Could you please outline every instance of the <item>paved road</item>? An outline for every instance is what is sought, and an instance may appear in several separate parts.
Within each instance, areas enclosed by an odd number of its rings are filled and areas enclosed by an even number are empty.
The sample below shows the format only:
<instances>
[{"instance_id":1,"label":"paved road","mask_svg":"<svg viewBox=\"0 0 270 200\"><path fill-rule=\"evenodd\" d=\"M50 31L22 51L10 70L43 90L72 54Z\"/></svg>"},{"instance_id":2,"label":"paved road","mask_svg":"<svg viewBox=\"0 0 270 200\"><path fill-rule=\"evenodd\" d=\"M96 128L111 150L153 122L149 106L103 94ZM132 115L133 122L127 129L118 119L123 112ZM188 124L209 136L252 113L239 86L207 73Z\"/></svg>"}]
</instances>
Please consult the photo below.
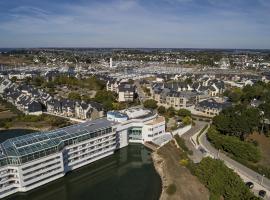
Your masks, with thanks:
<instances>
[{"instance_id":1,"label":"paved road","mask_svg":"<svg viewBox=\"0 0 270 200\"><path fill-rule=\"evenodd\" d=\"M192 128L184 134L183 133L182 137L185 141L186 146L191 150L193 151L193 155L190 156L190 159L192 159L194 163L197 163L201 161L201 160L204 156L202 152L195 148L194 144L192 143L190 138L195 134L199 132L207 123L205 122L199 121L195 121L195 126L192 126Z\"/></svg>"},{"instance_id":2,"label":"paved road","mask_svg":"<svg viewBox=\"0 0 270 200\"><path fill-rule=\"evenodd\" d=\"M270 180L264 177L258 173L252 170L230 158L223 153L219 152L218 150L213 147L207 139L206 134L202 134L200 138L199 139L200 144L215 158L217 158L223 160L227 166L233 169L237 172L240 173L248 178L252 181L257 183L257 184L261 185L270 192Z\"/></svg>"},{"instance_id":3,"label":"paved road","mask_svg":"<svg viewBox=\"0 0 270 200\"><path fill-rule=\"evenodd\" d=\"M135 80L135 82L134 82L136 86L138 95L139 97L139 99L141 103L145 101L147 98L145 95L145 94L139 82L139 80Z\"/></svg>"},{"instance_id":4,"label":"paved road","mask_svg":"<svg viewBox=\"0 0 270 200\"><path fill-rule=\"evenodd\" d=\"M182 137L185 141L186 144L189 149L193 151L193 155L189 157L195 162L200 162L200 160L204 157L209 156L223 160L225 164L239 174L239 175L245 182L249 181L253 182L255 186L253 190L253 192L257 195L259 190L263 190L267 191L267 195L264 199L270 200L270 180L264 177L258 173L252 170L232 159L225 155L224 153L220 152L211 145L209 141L208 141L205 133L200 136L199 139L200 146L207 151L207 154L203 153L197 149L196 149L195 145L191 142L190 138L204 127L207 123L205 122L196 121L196 124L189 131L182 135Z\"/></svg>"}]
</instances>

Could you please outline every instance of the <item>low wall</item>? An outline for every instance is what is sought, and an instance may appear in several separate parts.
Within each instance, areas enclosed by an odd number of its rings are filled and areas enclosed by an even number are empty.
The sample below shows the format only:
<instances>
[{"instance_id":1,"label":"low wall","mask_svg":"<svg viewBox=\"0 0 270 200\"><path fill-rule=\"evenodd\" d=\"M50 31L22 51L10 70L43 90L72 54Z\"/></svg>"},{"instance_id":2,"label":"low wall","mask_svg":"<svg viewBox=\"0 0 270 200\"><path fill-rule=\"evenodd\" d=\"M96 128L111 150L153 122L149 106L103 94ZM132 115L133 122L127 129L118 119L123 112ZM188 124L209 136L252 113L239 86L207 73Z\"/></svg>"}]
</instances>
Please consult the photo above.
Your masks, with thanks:
<instances>
[{"instance_id":1,"label":"low wall","mask_svg":"<svg viewBox=\"0 0 270 200\"><path fill-rule=\"evenodd\" d=\"M187 126L179 128L173 131L172 132L172 133L174 137L177 133L180 137L181 136L191 129L192 125L187 125Z\"/></svg>"}]
</instances>

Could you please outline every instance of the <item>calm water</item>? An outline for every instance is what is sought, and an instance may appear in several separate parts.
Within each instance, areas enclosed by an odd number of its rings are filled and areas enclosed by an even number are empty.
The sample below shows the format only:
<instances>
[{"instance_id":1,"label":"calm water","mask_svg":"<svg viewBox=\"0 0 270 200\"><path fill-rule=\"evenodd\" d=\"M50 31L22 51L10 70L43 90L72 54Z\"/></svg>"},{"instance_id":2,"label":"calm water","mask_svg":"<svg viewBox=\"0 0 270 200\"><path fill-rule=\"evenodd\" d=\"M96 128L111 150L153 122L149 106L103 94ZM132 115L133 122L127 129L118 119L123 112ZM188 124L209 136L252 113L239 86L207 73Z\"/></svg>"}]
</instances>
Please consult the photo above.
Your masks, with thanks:
<instances>
[{"instance_id":1,"label":"calm water","mask_svg":"<svg viewBox=\"0 0 270 200\"><path fill-rule=\"evenodd\" d=\"M26 193L22 193L11 196L6 199L13 200L154 200L158 199L161 191L161 181L159 176L155 170L151 160L150 151L145 148L141 145L131 145L118 151L113 155L93 163L89 165L69 173L64 177L46 185ZM12 131L13 137L19 134L25 134L29 131L20 131ZM0 132L0 140L7 139L6 133Z\"/></svg>"}]
</instances>

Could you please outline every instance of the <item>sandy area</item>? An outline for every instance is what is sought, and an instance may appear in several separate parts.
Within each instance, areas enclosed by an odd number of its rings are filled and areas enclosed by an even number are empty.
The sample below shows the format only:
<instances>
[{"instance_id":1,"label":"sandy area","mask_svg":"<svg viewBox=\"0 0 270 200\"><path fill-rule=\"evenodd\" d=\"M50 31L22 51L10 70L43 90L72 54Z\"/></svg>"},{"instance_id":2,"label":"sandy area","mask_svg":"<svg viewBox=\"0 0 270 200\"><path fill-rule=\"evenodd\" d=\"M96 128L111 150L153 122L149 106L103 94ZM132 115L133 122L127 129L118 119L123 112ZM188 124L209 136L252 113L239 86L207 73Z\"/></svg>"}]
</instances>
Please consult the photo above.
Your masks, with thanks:
<instances>
[{"instance_id":1,"label":"sandy area","mask_svg":"<svg viewBox=\"0 0 270 200\"><path fill-rule=\"evenodd\" d=\"M198 181L197 177L193 176L187 168L179 164L179 156L181 152L177 149L173 143L168 143L157 151L152 153L152 157L154 162L154 165L162 180L162 192L160 200L205 200L209 199L209 195L208 190ZM170 184L174 184L176 187L176 191L172 194L167 194L167 189Z\"/></svg>"}]
</instances>

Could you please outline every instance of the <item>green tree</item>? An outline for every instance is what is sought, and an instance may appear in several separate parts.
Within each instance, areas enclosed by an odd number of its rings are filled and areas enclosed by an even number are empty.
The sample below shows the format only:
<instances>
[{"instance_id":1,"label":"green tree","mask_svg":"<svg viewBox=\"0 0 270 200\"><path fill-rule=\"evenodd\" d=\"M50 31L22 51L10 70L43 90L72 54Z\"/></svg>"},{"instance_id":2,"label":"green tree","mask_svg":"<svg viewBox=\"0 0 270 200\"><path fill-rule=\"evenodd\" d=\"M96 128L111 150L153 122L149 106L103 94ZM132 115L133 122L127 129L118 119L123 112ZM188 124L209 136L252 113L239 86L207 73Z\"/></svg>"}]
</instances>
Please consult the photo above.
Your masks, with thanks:
<instances>
[{"instance_id":1,"label":"green tree","mask_svg":"<svg viewBox=\"0 0 270 200\"><path fill-rule=\"evenodd\" d=\"M16 78L15 76L11 78L11 80L13 83L17 81L17 76Z\"/></svg>"},{"instance_id":2,"label":"green tree","mask_svg":"<svg viewBox=\"0 0 270 200\"><path fill-rule=\"evenodd\" d=\"M157 107L157 102L154 100L150 99L145 101L144 102L143 104L145 108L152 109L156 109Z\"/></svg>"},{"instance_id":3,"label":"green tree","mask_svg":"<svg viewBox=\"0 0 270 200\"><path fill-rule=\"evenodd\" d=\"M190 111L186 109L180 109L177 111L177 115L182 117L191 116L191 111Z\"/></svg>"},{"instance_id":4,"label":"green tree","mask_svg":"<svg viewBox=\"0 0 270 200\"><path fill-rule=\"evenodd\" d=\"M81 100L81 95L79 93L75 92L70 92L68 96L69 99L74 100Z\"/></svg>"},{"instance_id":5,"label":"green tree","mask_svg":"<svg viewBox=\"0 0 270 200\"><path fill-rule=\"evenodd\" d=\"M95 101L99 102L100 103L104 105L102 106L104 106L106 110L112 110L114 108L113 105L113 104L116 100L116 96L117 96L114 92L103 90L98 90L96 94L94 100Z\"/></svg>"},{"instance_id":6,"label":"green tree","mask_svg":"<svg viewBox=\"0 0 270 200\"><path fill-rule=\"evenodd\" d=\"M233 155L237 158L238 158L242 159L246 161L250 161L255 163L259 161L261 159L261 155L259 150L254 144L244 141L242 141L238 138L234 136L226 136L219 133L214 127L210 127L208 131L207 136L209 140L215 147L215 148L220 149L232 154Z\"/></svg>"},{"instance_id":7,"label":"green tree","mask_svg":"<svg viewBox=\"0 0 270 200\"><path fill-rule=\"evenodd\" d=\"M251 192L245 185L241 178L231 169L230 169L220 160L213 159L209 157L206 157L195 167L194 172L201 182L209 189L210 193L210 200L218 200L222 199L227 200L259 200L259 198L255 197Z\"/></svg>"},{"instance_id":8,"label":"green tree","mask_svg":"<svg viewBox=\"0 0 270 200\"><path fill-rule=\"evenodd\" d=\"M184 117L182 121L184 123L182 124L189 125L192 123L192 118L188 116Z\"/></svg>"},{"instance_id":9,"label":"green tree","mask_svg":"<svg viewBox=\"0 0 270 200\"><path fill-rule=\"evenodd\" d=\"M166 108L163 106L159 106L158 109L158 113L162 115L164 115L166 112Z\"/></svg>"}]
</instances>

